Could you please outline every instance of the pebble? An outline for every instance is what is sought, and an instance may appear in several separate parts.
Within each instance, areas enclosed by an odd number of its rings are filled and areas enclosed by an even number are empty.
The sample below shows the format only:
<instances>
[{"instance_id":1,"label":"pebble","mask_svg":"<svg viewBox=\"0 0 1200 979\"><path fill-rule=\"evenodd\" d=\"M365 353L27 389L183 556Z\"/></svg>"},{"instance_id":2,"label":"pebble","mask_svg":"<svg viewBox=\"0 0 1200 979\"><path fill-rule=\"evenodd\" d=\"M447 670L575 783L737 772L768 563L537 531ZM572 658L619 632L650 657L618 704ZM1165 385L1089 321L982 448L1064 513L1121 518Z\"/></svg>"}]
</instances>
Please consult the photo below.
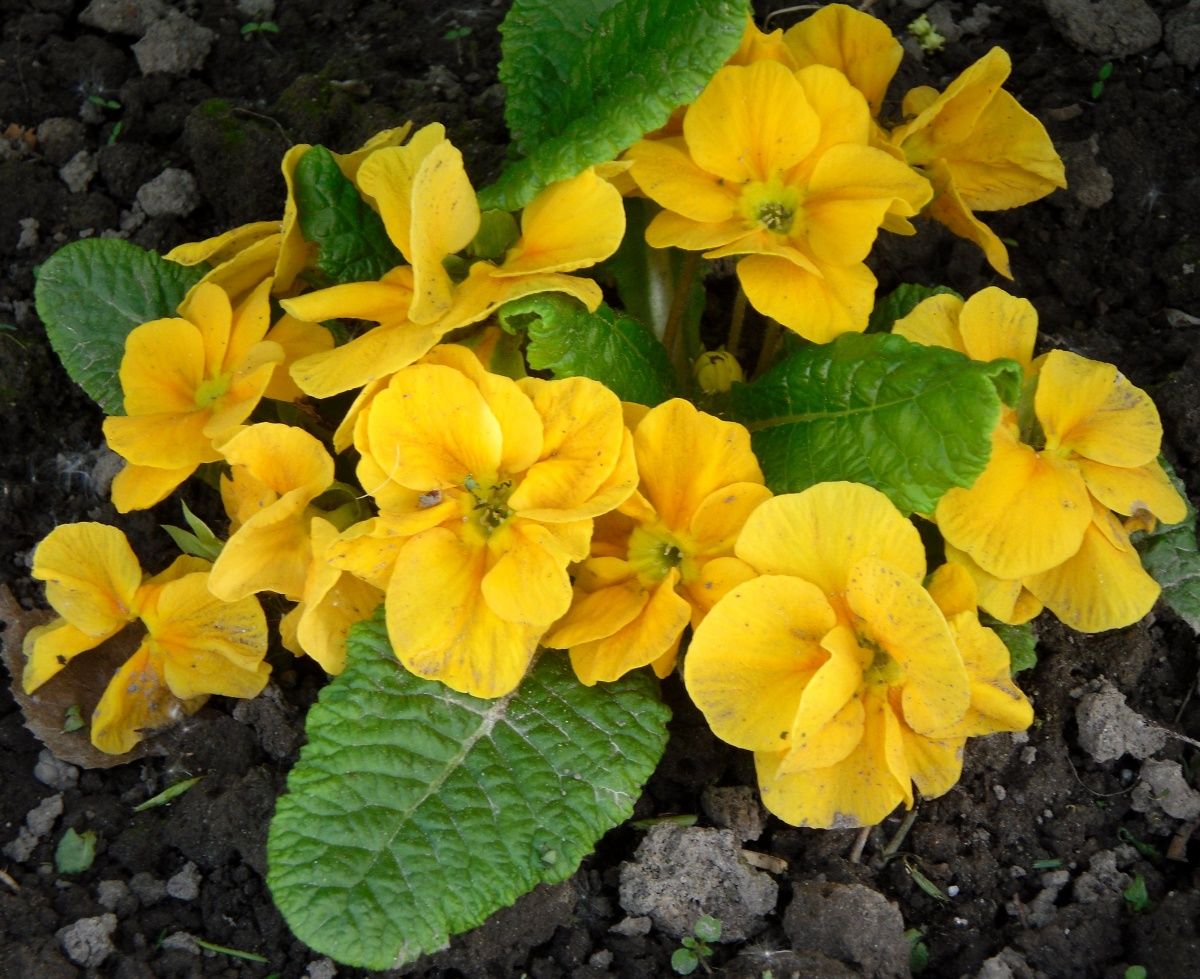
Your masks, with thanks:
<instances>
[{"instance_id":1,"label":"pebble","mask_svg":"<svg viewBox=\"0 0 1200 979\"><path fill-rule=\"evenodd\" d=\"M78 784L79 776L79 769L75 766L60 760L48 749L43 748L34 767L34 777L43 784L51 788L61 791L74 788Z\"/></svg>"},{"instance_id":2,"label":"pebble","mask_svg":"<svg viewBox=\"0 0 1200 979\"><path fill-rule=\"evenodd\" d=\"M144 907L152 905L161 900L166 895L166 887L164 883L147 871L141 871L133 875L129 882L130 889Z\"/></svg>"},{"instance_id":3,"label":"pebble","mask_svg":"<svg viewBox=\"0 0 1200 979\"><path fill-rule=\"evenodd\" d=\"M1162 37L1162 24L1158 16L1145 0L1044 0L1046 11L1059 33L1072 44L1086 52L1108 57L1124 57L1145 51L1157 45Z\"/></svg>"},{"instance_id":4,"label":"pebble","mask_svg":"<svg viewBox=\"0 0 1200 979\"><path fill-rule=\"evenodd\" d=\"M73 194L81 193L86 190L97 172L98 167L95 156L87 150L81 150L59 169L58 174L62 181Z\"/></svg>"},{"instance_id":5,"label":"pebble","mask_svg":"<svg viewBox=\"0 0 1200 979\"><path fill-rule=\"evenodd\" d=\"M60 792L45 798L28 812L16 838L4 845L2 853L16 863L24 863L31 857L38 844L51 830L55 822L64 812L63 796Z\"/></svg>"},{"instance_id":6,"label":"pebble","mask_svg":"<svg viewBox=\"0 0 1200 979\"><path fill-rule=\"evenodd\" d=\"M86 146L86 131L82 123L78 120L65 117L52 117L44 120L37 126L36 133L38 150L49 163L56 166L62 166Z\"/></svg>"},{"instance_id":7,"label":"pebble","mask_svg":"<svg viewBox=\"0 0 1200 979\"><path fill-rule=\"evenodd\" d=\"M196 23L182 13L173 10L151 24L142 38L133 45L133 51L139 68L144 76L157 72L184 75L202 68L216 36L213 31Z\"/></svg>"},{"instance_id":8,"label":"pebble","mask_svg":"<svg viewBox=\"0 0 1200 979\"><path fill-rule=\"evenodd\" d=\"M167 168L156 177L141 186L136 193L136 201L148 217L183 217L191 213L200 203L200 197L195 179L190 172L177 168Z\"/></svg>"},{"instance_id":9,"label":"pebble","mask_svg":"<svg viewBox=\"0 0 1200 979\"><path fill-rule=\"evenodd\" d=\"M1164 45L1173 62L1191 71L1195 71L1200 65L1200 0L1192 0L1188 4L1169 15L1166 22L1164 32Z\"/></svg>"},{"instance_id":10,"label":"pebble","mask_svg":"<svg viewBox=\"0 0 1200 979\"><path fill-rule=\"evenodd\" d=\"M166 9L162 0L92 0L79 16L79 23L109 33L136 36L142 35L154 21L162 17Z\"/></svg>"},{"instance_id":11,"label":"pebble","mask_svg":"<svg viewBox=\"0 0 1200 979\"><path fill-rule=\"evenodd\" d=\"M184 901L193 901L199 895L202 876L196 864L189 860L186 865L166 882L165 889L167 896Z\"/></svg>"},{"instance_id":12,"label":"pebble","mask_svg":"<svg viewBox=\"0 0 1200 979\"><path fill-rule=\"evenodd\" d=\"M117 926L117 917L110 912L99 916L80 919L73 923L58 930L56 934L60 947L70 960L83 968L96 969L116 950L110 938Z\"/></svg>"}]
</instances>

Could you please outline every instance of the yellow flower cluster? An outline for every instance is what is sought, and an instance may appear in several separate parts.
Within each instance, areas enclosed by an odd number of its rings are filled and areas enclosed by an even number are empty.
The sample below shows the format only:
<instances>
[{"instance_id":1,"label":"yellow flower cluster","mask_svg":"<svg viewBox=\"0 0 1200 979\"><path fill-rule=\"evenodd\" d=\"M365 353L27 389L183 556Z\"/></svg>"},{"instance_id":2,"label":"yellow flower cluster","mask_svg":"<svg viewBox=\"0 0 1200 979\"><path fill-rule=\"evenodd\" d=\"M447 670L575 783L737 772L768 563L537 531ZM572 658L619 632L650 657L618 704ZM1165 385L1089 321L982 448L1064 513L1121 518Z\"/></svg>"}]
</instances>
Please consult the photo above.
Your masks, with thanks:
<instances>
[{"instance_id":1,"label":"yellow flower cluster","mask_svg":"<svg viewBox=\"0 0 1200 979\"><path fill-rule=\"evenodd\" d=\"M646 231L649 245L702 251L707 258L738 257L737 275L751 306L808 339L819 343L866 327L877 281L864 263L880 228L903 234L916 233L908 219L923 212L979 244L995 270L1009 277L1007 254L1002 241L975 216L976 211L1005 209L1033 201L1065 185L1063 166L1042 125L1000 87L1012 67L1005 52L995 48L940 93L928 88L913 89L903 101L908 121L887 134L875 120L903 50L882 22L842 4L829 4L785 32L763 33L749 23L740 49L673 125L630 148L631 176L642 193L663 207Z\"/></svg>"},{"instance_id":2,"label":"yellow flower cluster","mask_svg":"<svg viewBox=\"0 0 1200 979\"><path fill-rule=\"evenodd\" d=\"M1163 429L1150 396L1123 377L1114 366L1057 349L1032 360L1038 321L1032 304L990 287L964 301L948 294L927 299L896 324L893 331L913 341L955 349L979 361L1008 356L1022 366L1026 380L1022 410L1006 410L994 433L988 467L970 488L946 492L932 515L947 543L947 558L969 570L979 589L981 606L1001 622L1026 622L1046 607L1076 631L1095 632L1131 625L1149 612L1161 588L1143 569L1129 538L1131 531L1184 520L1187 505L1157 462Z\"/></svg>"}]
</instances>

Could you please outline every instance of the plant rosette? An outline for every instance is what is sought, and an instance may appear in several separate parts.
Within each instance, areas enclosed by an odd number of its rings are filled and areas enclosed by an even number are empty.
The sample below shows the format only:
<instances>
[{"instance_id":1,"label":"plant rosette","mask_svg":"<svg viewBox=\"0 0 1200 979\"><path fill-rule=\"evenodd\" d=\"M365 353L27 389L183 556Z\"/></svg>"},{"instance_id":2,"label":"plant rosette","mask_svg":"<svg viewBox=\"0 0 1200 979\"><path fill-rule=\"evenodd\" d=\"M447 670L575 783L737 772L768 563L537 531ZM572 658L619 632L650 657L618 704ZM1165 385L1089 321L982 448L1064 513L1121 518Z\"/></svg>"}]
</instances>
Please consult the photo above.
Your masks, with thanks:
<instances>
[{"instance_id":1,"label":"plant rosette","mask_svg":"<svg viewBox=\"0 0 1200 979\"><path fill-rule=\"evenodd\" d=\"M24 689L36 695L76 658L128 631L134 650L77 736L118 755L217 696L256 697L269 677L268 638L329 674L270 829L268 886L297 937L343 964L401 968L541 884L570 877L604 832L626 820L666 746L668 713L658 687L677 674L718 737L752 753L765 806L793 826L865 827L958 783L966 739L1030 726L1034 708L1012 679L1037 644L1032 619L1043 610L1084 633L1123 626L1144 617L1160 594L1194 626L1195 518L1159 454L1162 431L1152 400L1111 366L1062 350L1037 351L1036 310L995 287L963 299L952 287L903 284L882 298L868 260L880 234L921 234L927 219L978 245L998 273L1010 275L1006 248L977 214L1027 204L1064 185L1062 164L1041 123L1002 88L1011 63L995 48L944 88L909 91L899 120L880 115L903 49L882 21L835 3L783 30L761 32L738 0L623 0L597 5L516 0L503 26L501 73L514 149L493 184L477 190L444 126L389 128L349 153L298 144L280 161L287 192L280 215L157 255L112 238L68 244L41 267L35 300L69 375L108 413L104 436L127 464L112 488L120 512L150 508L198 473L217 486L228 523L213 530L184 508L189 530L169 529L185 553L160 574L146 575L121 531L94 523L60 526L38 546L32 566L59 618L27 636ZM698 927L675 968L701 967L719 933ZM707 286L725 280L737 294L726 310Z\"/></svg>"}]
</instances>

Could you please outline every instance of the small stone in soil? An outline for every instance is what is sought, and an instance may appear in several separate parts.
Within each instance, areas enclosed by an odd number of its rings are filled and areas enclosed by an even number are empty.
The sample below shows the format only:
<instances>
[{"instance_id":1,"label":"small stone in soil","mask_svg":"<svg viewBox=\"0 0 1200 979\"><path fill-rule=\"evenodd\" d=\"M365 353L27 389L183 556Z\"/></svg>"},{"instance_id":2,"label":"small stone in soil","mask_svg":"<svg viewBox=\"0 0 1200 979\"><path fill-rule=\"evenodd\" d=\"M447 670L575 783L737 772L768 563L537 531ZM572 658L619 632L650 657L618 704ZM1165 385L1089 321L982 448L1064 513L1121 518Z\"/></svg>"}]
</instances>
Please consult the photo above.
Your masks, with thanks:
<instances>
[{"instance_id":1,"label":"small stone in soil","mask_svg":"<svg viewBox=\"0 0 1200 979\"><path fill-rule=\"evenodd\" d=\"M80 919L72 924L58 930L56 936L63 951L71 961L84 968L97 968L116 950L110 938L117 926L117 917L110 912L99 916Z\"/></svg>"},{"instance_id":2,"label":"small stone in soil","mask_svg":"<svg viewBox=\"0 0 1200 979\"><path fill-rule=\"evenodd\" d=\"M862 974L880 978L909 976L909 945L904 936L904 922L898 906L877 892L858 884L803 882L796 887L792 901L784 915L783 928L795 950L816 952L859 969Z\"/></svg>"},{"instance_id":3,"label":"small stone in soil","mask_svg":"<svg viewBox=\"0 0 1200 979\"><path fill-rule=\"evenodd\" d=\"M1079 745L1097 762L1114 761L1126 753L1143 760L1163 747L1167 736L1165 732L1150 725L1145 718L1127 706L1125 696L1106 680L1102 680L1098 689L1083 696L1076 710Z\"/></svg>"}]
</instances>

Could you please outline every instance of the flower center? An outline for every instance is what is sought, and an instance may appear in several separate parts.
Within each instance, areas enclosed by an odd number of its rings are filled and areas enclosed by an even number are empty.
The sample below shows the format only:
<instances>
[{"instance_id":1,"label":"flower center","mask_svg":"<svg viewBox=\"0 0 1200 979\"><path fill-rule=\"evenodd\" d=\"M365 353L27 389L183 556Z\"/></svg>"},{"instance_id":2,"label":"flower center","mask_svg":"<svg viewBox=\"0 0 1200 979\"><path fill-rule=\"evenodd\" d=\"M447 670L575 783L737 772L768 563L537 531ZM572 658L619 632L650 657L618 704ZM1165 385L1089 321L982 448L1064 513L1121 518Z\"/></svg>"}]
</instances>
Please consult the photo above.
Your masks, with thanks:
<instances>
[{"instance_id":1,"label":"flower center","mask_svg":"<svg viewBox=\"0 0 1200 979\"><path fill-rule=\"evenodd\" d=\"M886 650L859 632L857 636L858 641L862 648L872 654L872 661L863 674L864 683L871 684L877 684L889 687L896 686L903 682L905 675L902 667Z\"/></svg>"},{"instance_id":2,"label":"flower center","mask_svg":"<svg viewBox=\"0 0 1200 979\"><path fill-rule=\"evenodd\" d=\"M800 194L797 188L784 184L781 178L775 176L765 182L748 184L743 192L743 213L750 222L774 234L789 236L794 230L800 205Z\"/></svg>"},{"instance_id":3,"label":"flower center","mask_svg":"<svg viewBox=\"0 0 1200 979\"><path fill-rule=\"evenodd\" d=\"M197 407L201 409L209 408L219 399L227 393L231 385L232 374L222 374L202 381L196 390L194 399Z\"/></svg>"},{"instance_id":4,"label":"flower center","mask_svg":"<svg viewBox=\"0 0 1200 979\"><path fill-rule=\"evenodd\" d=\"M627 558L639 577L649 582L657 582L662 580L672 568L679 567L684 559L684 554L676 541L663 531L654 531L639 526L631 533Z\"/></svg>"},{"instance_id":5,"label":"flower center","mask_svg":"<svg viewBox=\"0 0 1200 979\"><path fill-rule=\"evenodd\" d=\"M472 476L468 476L464 484L472 504L470 517L488 537L506 522L513 512L506 503L514 488L513 480L507 479L481 483Z\"/></svg>"}]
</instances>

